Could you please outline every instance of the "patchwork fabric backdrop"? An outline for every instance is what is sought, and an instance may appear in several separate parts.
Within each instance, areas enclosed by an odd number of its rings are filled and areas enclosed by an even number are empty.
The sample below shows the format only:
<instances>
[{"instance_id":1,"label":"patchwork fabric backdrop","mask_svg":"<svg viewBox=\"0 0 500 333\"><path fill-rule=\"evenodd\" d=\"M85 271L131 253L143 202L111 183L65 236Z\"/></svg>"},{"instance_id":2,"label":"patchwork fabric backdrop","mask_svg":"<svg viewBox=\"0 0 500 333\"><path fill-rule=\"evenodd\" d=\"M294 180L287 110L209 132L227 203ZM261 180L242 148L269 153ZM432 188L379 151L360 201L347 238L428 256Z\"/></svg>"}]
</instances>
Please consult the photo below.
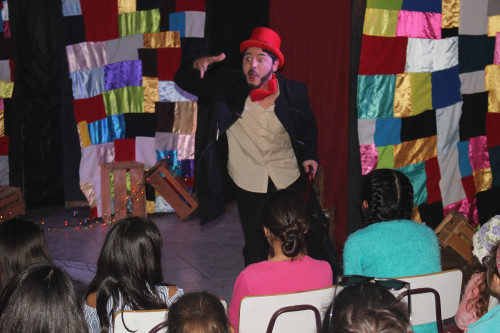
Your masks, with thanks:
<instances>
[{"instance_id":1,"label":"patchwork fabric backdrop","mask_svg":"<svg viewBox=\"0 0 500 333\"><path fill-rule=\"evenodd\" d=\"M482 223L500 211L500 0L367 0L358 79L358 130L363 175L376 168L393 168L401 171L409 177L415 189L415 217L435 228L452 208L469 217L473 226Z\"/></svg>"},{"instance_id":2,"label":"patchwork fabric backdrop","mask_svg":"<svg viewBox=\"0 0 500 333\"><path fill-rule=\"evenodd\" d=\"M144 163L146 168L150 168L160 159L166 159L174 174L189 187L194 185L193 172L194 135L196 127L197 109L196 98L177 87L172 80L182 58L190 53L200 53L204 35L205 15L205 0L177 1L118 0L114 1L86 0L62 0L66 40L66 51L73 90L73 106L81 144L80 185L92 208L93 216L101 216L101 190L99 164L104 162L137 161ZM147 192L147 213L173 211L164 199L149 188Z\"/></svg>"},{"instance_id":3,"label":"patchwork fabric backdrop","mask_svg":"<svg viewBox=\"0 0 500 333\"><path fill-rule=\"evenodd\" d=\"M9 164L8 160L9 146L9 137L5 135L5 127L4 116L5 112L4 103L4 99L12 97L14 85L14 67L11 43L11 37L9 25L9 18L7 1L0 1L0 15L2 24L0 26L0 185L9 185Z\"/></svg>"}]
</instances>

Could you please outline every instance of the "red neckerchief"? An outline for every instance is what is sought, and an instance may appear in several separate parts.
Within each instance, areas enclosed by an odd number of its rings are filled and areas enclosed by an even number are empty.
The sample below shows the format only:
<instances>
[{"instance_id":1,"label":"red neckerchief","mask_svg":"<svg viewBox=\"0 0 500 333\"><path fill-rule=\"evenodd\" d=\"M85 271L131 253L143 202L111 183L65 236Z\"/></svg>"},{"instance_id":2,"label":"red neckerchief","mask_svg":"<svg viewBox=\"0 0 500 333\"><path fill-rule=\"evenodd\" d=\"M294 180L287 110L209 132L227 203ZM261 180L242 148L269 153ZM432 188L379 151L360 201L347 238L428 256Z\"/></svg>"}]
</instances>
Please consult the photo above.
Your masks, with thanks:
<instances>
[{"instance_id":1,"label":"red neckerchief","mask_svg":"<svg viewBox=\"0 0 500 333\"><path fill-rule=\"evenodd\" d=\"M268 84L268 89L270 90L266 90L260 89L261 88L251 90L250 95L250 97L253 102L260 101L269 96L275 93L277 89L277 82L276 75L272 73L272 77L269 79Z\"/></svg>"}]
</instances>

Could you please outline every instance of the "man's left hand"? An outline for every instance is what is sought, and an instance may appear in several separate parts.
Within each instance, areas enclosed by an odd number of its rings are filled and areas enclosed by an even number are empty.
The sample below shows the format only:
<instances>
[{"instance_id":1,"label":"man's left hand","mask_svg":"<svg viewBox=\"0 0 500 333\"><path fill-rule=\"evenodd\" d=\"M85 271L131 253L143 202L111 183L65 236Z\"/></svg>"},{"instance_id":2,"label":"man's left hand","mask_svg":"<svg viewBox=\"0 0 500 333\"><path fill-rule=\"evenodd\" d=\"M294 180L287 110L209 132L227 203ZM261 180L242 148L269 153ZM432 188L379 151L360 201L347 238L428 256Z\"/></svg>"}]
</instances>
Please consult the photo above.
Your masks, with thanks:
<instances>
[{"instance_id":1,"label":"man's left hand","mask_svg":"<svg viewBox=\"0 0 500 333\"><path fill-rule=\"evenodd\" d=\"M315 176L318 168L318 164L317 161L313 160L307 160L301 163L304 168L306 173L309 173L309 166L311 166L313 170L313 179Z\"/></svg>"}]
</instances>

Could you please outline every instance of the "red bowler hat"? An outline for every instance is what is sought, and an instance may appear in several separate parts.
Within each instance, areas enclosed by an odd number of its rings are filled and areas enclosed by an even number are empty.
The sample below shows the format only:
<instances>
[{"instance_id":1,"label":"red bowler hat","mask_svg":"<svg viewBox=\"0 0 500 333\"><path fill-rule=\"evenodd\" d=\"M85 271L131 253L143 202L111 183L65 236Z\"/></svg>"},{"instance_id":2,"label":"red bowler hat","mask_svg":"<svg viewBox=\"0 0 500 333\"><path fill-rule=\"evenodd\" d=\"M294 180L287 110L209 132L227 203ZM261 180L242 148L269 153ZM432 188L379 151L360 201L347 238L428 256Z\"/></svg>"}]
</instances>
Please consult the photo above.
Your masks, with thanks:
<instances>
[{"instance_id":1,"label":"red bowler hat","mask_svg":"<svg viewBox=\"0 0 500 333\"><path fill-rule=\"evenodd\" d=\"M280 50L281 40L280 36L274 31L268 28L264 27L256 27L252 32L249 40L243 41L240 45L240 52L243 53L247 48L252 47L257 47L271 52L278 58L279 62L279 68L283 67L284 63L284 56Z\"/></svg>"}]
</instances>

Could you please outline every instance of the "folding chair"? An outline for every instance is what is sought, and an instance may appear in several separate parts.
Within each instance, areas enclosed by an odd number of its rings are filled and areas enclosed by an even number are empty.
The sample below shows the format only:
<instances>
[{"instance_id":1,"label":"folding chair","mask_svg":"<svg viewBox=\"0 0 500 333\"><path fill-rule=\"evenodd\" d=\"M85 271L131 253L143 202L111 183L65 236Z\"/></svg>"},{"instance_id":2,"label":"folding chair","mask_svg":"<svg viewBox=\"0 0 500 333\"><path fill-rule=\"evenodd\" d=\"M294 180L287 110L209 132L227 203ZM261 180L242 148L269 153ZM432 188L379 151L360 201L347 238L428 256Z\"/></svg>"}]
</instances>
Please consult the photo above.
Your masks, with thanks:
<instances>
[{"instance_id":1,"label":"folding chair","mask_svg":"<svg viewBox=\"0 0 500 333\"><path fill-rule=\"evenodd\" d=\"M159 310L126 310L115 313L113 321L114 333L130 333L130 331L134 331L136 333L149 333L154 328L158 329L152 332L167 332L166 327L155 327L166 321L166 318L168 311L167 309L161 309ZM122 318L122 312L123 314L123 321Z\"/></svg>"},{"instance_id":2,"label":"folding chair","mask_svg":"<svg viewBox=\"0 0 500 333\"><path fill-rule=\"evenodd\" d=\"M332 300L334 292L334 286L325 288L301 292L272 295L258 296L249 296L243 298L240 305L239 333L262 333L266 332L281 333L296 333L320 332L322 320L326 311Z\"/></svg>"}]
</instances>

